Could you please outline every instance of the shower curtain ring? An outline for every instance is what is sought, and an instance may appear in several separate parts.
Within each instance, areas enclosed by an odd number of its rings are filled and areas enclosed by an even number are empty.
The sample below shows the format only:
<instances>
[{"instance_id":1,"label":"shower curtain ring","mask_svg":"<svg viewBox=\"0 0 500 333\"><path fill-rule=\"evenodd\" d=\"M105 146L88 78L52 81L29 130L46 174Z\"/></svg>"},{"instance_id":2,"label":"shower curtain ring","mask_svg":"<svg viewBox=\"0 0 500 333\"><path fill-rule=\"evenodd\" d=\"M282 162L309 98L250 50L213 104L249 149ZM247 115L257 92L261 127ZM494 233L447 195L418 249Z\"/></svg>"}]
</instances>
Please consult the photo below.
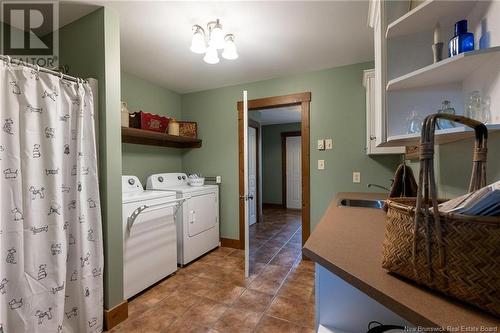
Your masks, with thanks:
<instances>
[{"instance_id":1,"label":"shower curtain ring","mask_svg":"<svg viewBox=\"0 0 500 333\"><path fill-rule=\"evenodd\" d=\"M40 66L38 65L36 65L36 67L37 75L40 71Z\"/></svg>"},{"instance_id":2,"label":"shower curtain ring","mask_svg":"<svg viewBox=\"0 0 500 333\"><path fill-rule=\"evenodd\" d=\"M59 72L60 79L63 80L63 73L61 72Z\"/></svg>"},{"instance_id":3,"label":"shower curtain ring","mask_svg":"<svg viewBox=\"0 0 500 333\"><path fill-rule=\"evenodd\" d=\"M10 56L6 56L7 58L7 65L10 66L11 64L11 57Z\"/></svg>"}]
</instances>

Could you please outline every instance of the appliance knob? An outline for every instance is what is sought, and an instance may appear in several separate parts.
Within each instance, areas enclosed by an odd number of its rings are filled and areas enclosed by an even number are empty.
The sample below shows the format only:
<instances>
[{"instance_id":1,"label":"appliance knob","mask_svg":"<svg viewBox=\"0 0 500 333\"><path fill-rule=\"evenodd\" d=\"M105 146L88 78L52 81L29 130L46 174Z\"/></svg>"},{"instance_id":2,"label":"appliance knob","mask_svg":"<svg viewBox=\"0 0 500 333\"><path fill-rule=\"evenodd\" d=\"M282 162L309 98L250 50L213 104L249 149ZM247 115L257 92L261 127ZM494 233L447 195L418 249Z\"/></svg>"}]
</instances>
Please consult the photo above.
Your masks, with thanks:
<instances>
[{"instance_id":1,"label":"appliance knob","mask_svg":"<svg viewBox=\"0 0 500 333\"><path fill-rule=\"evenodd\" d=\"M128 179L128 183L131 185L134 185L135 184L135 180L133 178L129 178L131 179Z\"/></svg>"},{"instance_id":2,"label":"appliance knob","mask_svg":"<svg viewBox=\"0 0 500 333\"><path fill-rule=\"evenodd\" d=\"M185 180L186 180L186 176L182 176L182 179Z\"/></svg>"},{"instance_id":3,"label":"appliance knob","mask_svg":"<svg viewBox=\"0 0 500 333\"><path fill-rule=\"evenodd\" d=\"M180 180L183 178L180 176L177 177L179 181Z\"/></svg>"},{"instance_id":4,"label":"appliance knob","mask_svg":"<svg viewBox=\"0 0 500 333\"><path fill-rule=\"evenodd\" d=\"M164 179L161 175L159 178L158 176L158 181L161 182L165 181L164 180Z\"/></svg>"}]
</instances>

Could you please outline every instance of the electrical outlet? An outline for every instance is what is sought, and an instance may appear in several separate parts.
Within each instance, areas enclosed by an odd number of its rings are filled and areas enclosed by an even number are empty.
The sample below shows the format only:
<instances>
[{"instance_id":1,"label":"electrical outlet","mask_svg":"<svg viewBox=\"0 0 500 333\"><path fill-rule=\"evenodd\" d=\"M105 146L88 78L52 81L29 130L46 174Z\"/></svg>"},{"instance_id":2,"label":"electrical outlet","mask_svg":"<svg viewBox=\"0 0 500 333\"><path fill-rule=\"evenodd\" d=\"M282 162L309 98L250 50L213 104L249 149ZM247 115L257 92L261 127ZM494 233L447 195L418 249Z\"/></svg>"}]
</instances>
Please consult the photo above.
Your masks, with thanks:
<instances>
[{"instance_id":1,"label":"electrical outlet","mask_svg":"<svg viewBox=\"0 0 500 333\"><path fill-rule=\"evenodd\" d=\"M360 183L361 181L361 177L360 172L353 172L352 176L353 182L354 183Z\"/></svg>"},{"instance_id":2,"label":"electrical outlet","mask_svg":"<svg viewBox=\"0 0 500 333\"><path fill-rule=\"evenodd\" d=\"M324 150L325 148L325 143L324 139L319 139L317 142L317 149L320 150Z\"/></svg>"},{"instance_id":3,"label":"electrical outlet","mask_svg":"<svg viewBox=\"0 0 500 333\"><path fill-rule=\"evenodd\" d=\"M325 161L323 160L318 160L318 170L324 170L325 168Z\"/></svg>"},{"instance_id":4,"label":"electrical outlet","mask_svg":"<svg viewBox=\"0 0 500 333\"><path fill-rule=\"evenodd\" d=\"M325 148L326 150L330 150L333 149L333 140L331 139L325 139Z\"/></svg>"}]
</instances>

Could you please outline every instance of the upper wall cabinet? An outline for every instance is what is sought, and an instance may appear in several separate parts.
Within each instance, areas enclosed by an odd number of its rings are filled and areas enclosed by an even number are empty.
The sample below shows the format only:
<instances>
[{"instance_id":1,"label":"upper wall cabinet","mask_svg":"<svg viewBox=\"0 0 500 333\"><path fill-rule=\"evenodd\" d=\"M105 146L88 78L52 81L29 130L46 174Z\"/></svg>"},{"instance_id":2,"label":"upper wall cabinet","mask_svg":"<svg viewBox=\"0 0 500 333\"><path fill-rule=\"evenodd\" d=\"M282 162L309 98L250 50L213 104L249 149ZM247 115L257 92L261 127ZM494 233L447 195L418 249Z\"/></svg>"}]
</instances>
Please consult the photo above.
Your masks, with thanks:
<instances>
[{"instance_id":1,"label":"upper wall cabinet","mask_svg":"<svg viewBox=\"0 0 500 333\"><path fill-rule=\"evenodd\" d=\"M376 120L381 118L381 114L380 116L381 109L375 107L375 93L376 77L375 70L364 70L363 84L365 88L366 92L366 150L368 155L395 154L401 154L405 152L404 147L385 147L377 146L376 142L378 133L382 132L376 127L382 125Z\"/></svg>"},{"instance_id":2,"label":"upper wall cabinet","mask_svg":"<svg viewBox=\"0 0 500 333\"><path fill-rule=\"evenodd\" d=\"M486 118L479 119L485 121L490 131L500 129L500 1L451 1L427 0L409 11L409 1L392 1L376 0L371 2L370 15L370 24L374 29L376 74L379 70L381 75L375 79L380 87L380 96L376 102L382 110L380 121L383 125L379 145L388 146L416 145L419 139L419 123L428 115L443 110L449 111L453 109L456 114L470 116L472 111L488 114ZM448 43L454 34L454 23L463 19L468 20L468 31L474 34L476 49L448 58ZM438 144L459 140L473 135L472 131L462 126L448 123L442 125L436 132L436 140ZM432 46L435 36L435 26L440 26L437 36L443 43L442 60L434 64ZM480 96L479 103L476 96Z\"/></svg>"}]
</instances>

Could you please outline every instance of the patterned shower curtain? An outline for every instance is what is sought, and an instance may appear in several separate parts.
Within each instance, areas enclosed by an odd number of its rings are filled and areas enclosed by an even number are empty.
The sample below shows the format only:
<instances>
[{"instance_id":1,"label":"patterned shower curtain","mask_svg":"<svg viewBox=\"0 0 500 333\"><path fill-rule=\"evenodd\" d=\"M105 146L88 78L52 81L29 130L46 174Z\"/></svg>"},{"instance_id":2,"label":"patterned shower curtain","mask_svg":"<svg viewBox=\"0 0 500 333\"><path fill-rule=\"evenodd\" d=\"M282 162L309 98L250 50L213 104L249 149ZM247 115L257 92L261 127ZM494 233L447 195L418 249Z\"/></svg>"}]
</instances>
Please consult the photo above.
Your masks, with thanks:
<instances>
[{"instance_id":1,"label":"patterned shower curtain","mask_svg":"<svg viewBox=\"0 0 500 333\"><path fill-rule=\"evenodd\" d=\"M1 60L0 69L0 167L0 325L5 333L38 332L102 332L103 294L103 254L96 151L93 96L89 84L82 81L77 83L27 67L10 64Z\"/></svg>"}]
</instances>

